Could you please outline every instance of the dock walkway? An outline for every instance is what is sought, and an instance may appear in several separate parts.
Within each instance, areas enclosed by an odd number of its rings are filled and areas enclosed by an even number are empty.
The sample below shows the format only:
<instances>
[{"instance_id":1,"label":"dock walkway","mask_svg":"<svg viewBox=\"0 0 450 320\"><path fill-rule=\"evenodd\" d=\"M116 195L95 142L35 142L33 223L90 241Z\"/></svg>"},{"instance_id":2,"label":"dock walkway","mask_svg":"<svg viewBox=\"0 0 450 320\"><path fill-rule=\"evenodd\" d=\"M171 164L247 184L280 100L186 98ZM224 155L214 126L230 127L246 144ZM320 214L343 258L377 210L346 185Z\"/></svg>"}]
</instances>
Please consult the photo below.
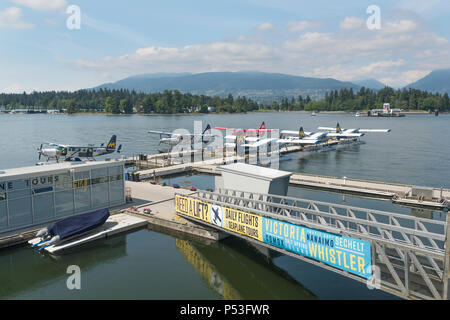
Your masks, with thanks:
<instances>
[{"instance_id":1,"label":"dock walkway","mask_svg":"<svg viewBox=\"0 0 450 320\"><path fill-rule=\"evenodd\" d=\"M195 193L189 190L167 186L156 185L148 183L127 181L125 185L131 189L131 193L134 201L143 202L145 203L125 210L126 213L132 215L144 218L148 221L150 229L165 229L169 231L179 232L216 241L222 239L224 234L212 228L201 226L181 217L176 214L173 204L175 193L189 195ZM144 212L148 210L150 210L149 214Z\"/></svg>"}]
</instances>

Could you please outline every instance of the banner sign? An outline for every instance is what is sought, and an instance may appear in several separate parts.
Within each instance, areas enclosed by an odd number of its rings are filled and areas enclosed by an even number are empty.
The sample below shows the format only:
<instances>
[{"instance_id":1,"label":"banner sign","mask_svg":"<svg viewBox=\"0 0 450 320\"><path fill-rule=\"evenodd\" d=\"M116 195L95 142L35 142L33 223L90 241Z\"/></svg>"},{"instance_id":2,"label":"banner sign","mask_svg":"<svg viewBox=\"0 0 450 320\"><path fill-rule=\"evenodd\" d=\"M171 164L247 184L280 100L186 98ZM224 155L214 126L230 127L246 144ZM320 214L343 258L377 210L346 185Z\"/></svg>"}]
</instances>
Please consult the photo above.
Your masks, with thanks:
<instances>
[{"instance_id":1,"label":"banner sign","mask_svg":"<svg viewBox=\"0 0 450 320\"><path fill-rule=\"evenodd\" d=\"M209 215L211 204L191 198L183 196L177 195L175 197L175 207L177 212L205 222L212 223Z\"/></svg>"},{"instance_id":2,"label":"banner sign","mask_svg":"<svg viewBox=\"0 0 450 320\"><path fill-rule=\"evenodd\" d=\"M175 208L177 212L208 223L235 233L250 237L264 243L319 261L331 266L368 279L372 278L371 263L371 249L370 242L330 233L301 226L222 206L216 205L180 195L175 195Z\"/></svg>"},{"instance_id":3,"label":"banner sign","mask_svg":"<svg viewBox=\"0 0 450 320\"><path fill-rule=\"evenodd\" d=\"M223 228L258 240L263 241L262 229L262 225L263 217L253 214L225 207L215 206L211 206L221 208L224 213L224 221Z\"/></svg>"},{"instance_id":4,"label":"banner sign","mask_svg":"<svg viewBox=\"0 0 450 320\"><path fill-rule=\"evenodd\" d=\"M368 279L371 278L371 252L370 243L366 241L333 234L269 218L263 217L263 242L298 254L324 263L339 269L344 270L357 275Z\"/></svg>"}]
</instances>

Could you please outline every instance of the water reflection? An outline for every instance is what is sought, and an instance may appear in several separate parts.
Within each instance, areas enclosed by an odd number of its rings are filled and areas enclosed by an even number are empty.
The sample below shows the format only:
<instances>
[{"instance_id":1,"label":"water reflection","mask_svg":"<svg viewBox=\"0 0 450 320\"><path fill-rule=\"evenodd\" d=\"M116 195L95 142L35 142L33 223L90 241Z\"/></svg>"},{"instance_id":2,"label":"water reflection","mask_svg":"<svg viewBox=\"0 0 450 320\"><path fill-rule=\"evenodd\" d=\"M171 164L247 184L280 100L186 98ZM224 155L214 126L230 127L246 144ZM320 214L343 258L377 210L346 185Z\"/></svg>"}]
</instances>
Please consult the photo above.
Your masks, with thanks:
<instances>
[{"instance_id":1,"label":"water reflection","mask_svg":"<svg viewBox=\"0 0 450 320\"><path fill-rule=\"evenodd\" d=\"M311 292L305 288L287 273L273 264L272 261L238 238L229 238L219 243L208 243L196 241L176 239L176 247L202 278L215 292L225 299L280 299L301 300L318 298Z\"/></svg>"},{"instance_id":2,"label":"water reflection","mask_svg":"<svg viewBox=\"0 0 450 320\"><path fill-rule=\"evenodd\" d=\"M193 266L195 270L202 278L212 289L226 300L235 300L242 299L238 293L227 280L221 274L217 272L216 268L205 258L199 252L190 242L186 240L176 239L176 245L177 249L181 252L185 259Z\"/></svg>"}]
</instances>

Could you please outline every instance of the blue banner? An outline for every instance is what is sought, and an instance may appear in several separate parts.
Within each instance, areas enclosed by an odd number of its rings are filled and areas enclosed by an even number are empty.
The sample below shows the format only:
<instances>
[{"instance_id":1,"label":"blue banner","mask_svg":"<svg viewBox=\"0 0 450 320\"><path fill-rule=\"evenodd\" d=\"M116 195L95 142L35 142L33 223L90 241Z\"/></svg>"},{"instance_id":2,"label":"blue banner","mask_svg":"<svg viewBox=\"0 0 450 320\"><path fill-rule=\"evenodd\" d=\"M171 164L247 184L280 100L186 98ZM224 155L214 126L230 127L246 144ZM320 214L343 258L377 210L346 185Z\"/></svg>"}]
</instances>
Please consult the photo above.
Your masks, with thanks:
<instances>
[{"instance_id":1,"label":"blue banner","mask_svg":"<svg viewBox=\"0 0 450 320\"><path fill-rule=\"evenodd\" d=\"M264 243L270 244L286 250L324 263L334 267L362 277L368 279L372 277L371 264L371 252L370 243L366 241L329 233L280 221L264 217L263 216L262 233Z\"/></svg>"}]
</instances>

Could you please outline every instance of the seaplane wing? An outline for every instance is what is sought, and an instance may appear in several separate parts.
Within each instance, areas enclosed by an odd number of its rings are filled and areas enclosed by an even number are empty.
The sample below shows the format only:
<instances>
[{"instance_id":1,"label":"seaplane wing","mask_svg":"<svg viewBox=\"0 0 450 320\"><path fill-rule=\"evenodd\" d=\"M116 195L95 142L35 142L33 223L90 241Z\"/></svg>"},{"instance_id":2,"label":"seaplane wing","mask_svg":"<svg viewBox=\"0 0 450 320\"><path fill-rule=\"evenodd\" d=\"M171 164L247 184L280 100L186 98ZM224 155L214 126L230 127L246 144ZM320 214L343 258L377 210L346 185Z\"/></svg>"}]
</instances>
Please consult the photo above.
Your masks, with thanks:
<instances>
[{"instance_id":1,"label":"seaplane wing","mask_svg":"<svg viewBox=\"0 0 450 320\"><path fill-rule=\"evenodd\" d=\"M207 134L193 134L189 133L185 134L181 134L165 132L149 130L148 133L161 135L164 136L174 137L178 136L189 137L212 137L217 135Z\"/></svg>"},{"instance_id":2,"label":"seaplane wing","mask_svg":"<svg viewBox=\"0 0 450 320\"><path fill-rule=\"evenodd\" d=\"M293 136L299 136L299 131L289 130L282 130L280 133L280 135L288 136L292 135ZM305 136L309 136L314 132L307 132L305 131L303 132Z\"/></svg>"},{"instance_id":3,"label":"seaplane wing","mask_svg":"<svg viewBox=\"0 0 450 320\"><path fill-rule=\"evenodd\" d=\"M337 127L318 127L319 130L324 130L330 132L343 133L347 134L356 133L387 133L391 131L390 129L365 129L357 128L349 129L341 128L338 122L336 126Z\"/></svg>"},{"instance_id":4,"label":"seaplane wing","mask_svg":"<svg viewBox=\"0 0 450 320\"><path fill-rule=\"evenodd\" d=\"M235 141L237 139L237 135L226 135L224 138L227 140L231 140Z\"/></svg>"},{"instance_id":5,"label":"seaplane wing","mask_svg":"<svg viewBox=\"0 0 450 320\"><path fill-rule=\"evenodd\" d=\"M56 147L68 147L68 145L64 145L50 142L46 142L42 143L45 144L49 146Z\"/></svg>"},{"instance_id":6,"label":"seaplane wing","mask_svg":"<svg viewBox=\"0 0 450 320\"><path fill-rule=\"evenodd\" d=\"M261 140L263 140L257 137L245 137L245 142L254 143L259 141ZM267 140L266 138L265 140Z\"/></svg>"},{"instance_id":7,"label":"seaplane wing","mask_svg":"<svg viewBox=\"0 0 450 320\"><path fill-rule=\"evenodd\" d=\"M220 130L229 131L233 132L232 134L234 135L239 132L241 132L245 134L248 133L254 133L259 134L261 131L262 133L269 132L278 131L278 129L266 129L265 126L265 122L263 121L258 129L253 129L235 128L219 127L215 127L215 129Z\"/></svg>"},{"instance_id":8,"label":"seaplane wing","mask_svg":"<svg viewBox=\"0 0 450 320\"><path fill-rule=\"evenodd\" d=\"M319 140L324 137L328 135L328 133L326 132L315 132L317 133L313 133L307 138L310 139L315 140Z\"/></svg>"},{"instance_id":9,"label":"seaplane wing","mask_svg":"<svg viewBox=\"0 0 450 320\"><path fill-rule=\"evenodd\" d=\"M214 135L206 132L210 132L211 128L209 123L203 131L203 133L188 133L182 134L169 132L157 131L153 130L149 130L148 133L153 134L157 134L161 136L174 137L218 137L218 135Z\"/></svg>"},{"instance_id":10,"label":"seaplane wing","mask_svg":"<svg viewBox=\"0 0 450 320\"><path fill-rule=\"evenodd\" d=\"M287 138L283 139L279 139L277 142L280 144L288 144L307 145L311 145L319 143L319 140L315 139L304 139L294 138L288 139L290 138Z\"/></svg>"},{"instance_id":11,"label":"seaplane wing","mask_svg":"<svg viewBox=\"0 0 450 320\"><path fill-rule=\"evenodd\" d=\"M258 141L248 141L251 143L246 143L241 146L245 147L256 148L260 147L264 145L266 145L274 141L276 141L276 139L268 138L264 138L266 139L258 139ZM247 139L246 140L247 142Z\"/></svg>"},{"instance_id":12,"label":"seaplane wing","mask_svg":"<svg viewBox=\"0 0 450 320\"><path fill-rule=\"evenodd\" d=\"M239 135L241 136L226 136L225 138L233 141L229 142L224 143L225 147L237 147L235 146L240 143L238 141L242 142L241 146L246 147L260 147L267 144L277 140L278 139L270 138L266 138L247 136Z\"/></svg>"},{"instance_id":13,"label":"seaplane wing","mask_svg":"<svg viewBox=\"0 0 450 320\"><path fill-rule=\"evenodd\" d=\"M336 131L336 127L318 127L318 130L331 131Z\"/></svg>"},{"instance_id":14,"label":"seaplane wing","mask_svg":"<svg viewBox=\"0 0 450 320\"><path fill-rule=\"evenodd\" d=\"M234 128L230 128L218 127L213 128L219 130L231 131L236 132L236 131L249 132L269 132L278 131L278 129L252 129Z\"/></svg>"},{"instance_id":15,"label":"seaplane wing","mask_svg":"<svg viewBox=\"0 0 450 320\"><path fill-rule=\"evenodd\" d=\"M345 132L343 132L339 133L335 132L331 132L326 135L329 137L348 137L350 138L355 137L359 137L364 136L364 133Z\"/></svg>"}]
</instances>

